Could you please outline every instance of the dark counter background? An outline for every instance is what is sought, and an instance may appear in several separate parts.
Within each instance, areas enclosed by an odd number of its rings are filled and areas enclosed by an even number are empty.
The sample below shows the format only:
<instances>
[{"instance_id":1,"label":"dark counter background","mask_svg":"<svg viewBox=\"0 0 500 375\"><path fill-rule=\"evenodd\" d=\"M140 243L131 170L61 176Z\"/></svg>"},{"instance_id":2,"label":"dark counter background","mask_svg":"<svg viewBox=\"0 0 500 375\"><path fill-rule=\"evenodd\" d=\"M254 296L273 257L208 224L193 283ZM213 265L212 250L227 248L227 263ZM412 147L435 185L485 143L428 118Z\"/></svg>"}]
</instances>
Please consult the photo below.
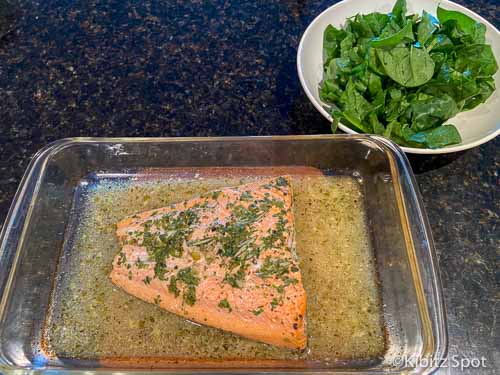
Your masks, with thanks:
<instances>
[{"instance_id":1,"label":"dark counter background","mask_svg":"<svg viewBox=\"0 0 500 375\"><path fill-rule=\"evenodd\" d=\"M56 139L78 136L201 136L311 134L329 133L329 124L315 110L302 91L296 74L295 57L300 36L312 19L334 1L293 1L289 0L245 1L60 0L17 1L13 12L4 19L0 31L11 31L0 39L0 224L4 220L19 182L31 157L37 150ZM450 339L450 355L460 358L486 357L487 368L465 370L471 373L498 373L500 369L498 314L500 297L499 246L499 138L470 151L447 156L430 157L414 156L410 158L417 178L432 227L441 268L448 315ZM500 8L496 0L460 1L500 27ZM459 369L443 370L459 374Z\"/></svg>"}]
</instances>

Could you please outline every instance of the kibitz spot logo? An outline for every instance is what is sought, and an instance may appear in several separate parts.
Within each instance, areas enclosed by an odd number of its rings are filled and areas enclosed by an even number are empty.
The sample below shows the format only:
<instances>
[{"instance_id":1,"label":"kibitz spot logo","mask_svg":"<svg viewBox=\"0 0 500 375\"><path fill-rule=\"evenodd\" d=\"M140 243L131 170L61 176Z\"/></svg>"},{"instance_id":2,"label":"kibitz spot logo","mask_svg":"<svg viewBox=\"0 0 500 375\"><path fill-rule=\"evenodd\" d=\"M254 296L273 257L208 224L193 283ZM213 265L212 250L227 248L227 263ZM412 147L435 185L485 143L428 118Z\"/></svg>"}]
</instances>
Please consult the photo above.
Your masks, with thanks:
<instances>
[{"instance_id":1,"label":"kibitz spot logo","mask_svg":"<svg viewBox=\"0 0 500 375\"><path fill-rule=\"evenodd\" d=\"M402 356L393 358L392 363L393 366L401 368L427 368L431 367L448 368L454 368L462 370L473 368L487 368L487 360L484 356L479 358L475 357L471 358L461 357L457 355L453 355L444 359L440 359L424 357L420 358L414 357L408 357Z\"/></svg>"}]
</instances>

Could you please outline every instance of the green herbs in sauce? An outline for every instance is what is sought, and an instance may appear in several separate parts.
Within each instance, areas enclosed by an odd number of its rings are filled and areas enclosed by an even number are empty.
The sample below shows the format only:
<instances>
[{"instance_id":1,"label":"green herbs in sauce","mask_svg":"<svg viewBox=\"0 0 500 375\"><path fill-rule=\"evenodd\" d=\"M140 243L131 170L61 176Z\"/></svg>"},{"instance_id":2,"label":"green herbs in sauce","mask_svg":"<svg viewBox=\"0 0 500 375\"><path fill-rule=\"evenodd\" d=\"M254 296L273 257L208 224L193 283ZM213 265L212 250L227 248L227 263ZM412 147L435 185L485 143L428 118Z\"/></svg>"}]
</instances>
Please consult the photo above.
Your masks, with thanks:
<instances>
[{"instance_id":1,"label":"green herbs in sauce","mask_svg":"<svg viewBox=\"0 0 500 375\"><path fill-rule=\"evenodd\" d=\"M245 339L217 329L191 323L183 318L160 309L129 295L112 284L108 277L118 246L113 227L120 220L135 213L162 207L225 187L251 182L254 178L225 178L183 179L168 176L160 181L132 181L128 183L103 182L88 191L84 205L80 209L83 217L56 289L46 333L47 350L60 358L95 359L106 357L149 357L222 360L301 360L327 362L333 360L368 360L380 357L385 347L375 269L364 212L362 189L355 180L347 177L296 177L292 179L294 216L296 233L296 250L307 295L307 319L308 349L302 353ZM236 242L227 237L225 252L227 256L226 282L236 288L243 282L240 270L257 250L248 240L251 236L249 225L237 225L237 221L252 215L243 214L233 217L231 227L217 228L217 236L226 237L231 230L240 235ZM191 270L187 269L164 281L170 293L176 294L187 304L192 303L198 276ZM181 251L175 236L151 241L148 250L152 257L177 256ZM178 220L174 214L162 223L178 233L185 231L187 222L197 220L195 208L193 214ZM284 264L269 263L260 272L273 277L281 274ZM280 308L280 286L297 281L291 277L276 281L274 308ZM256 316L273 307L268 304L251 311ZM206 243L200 240L196 249L203 254ZM252 203L254 198L249 195L242 202ZM166 241L178 251L166 250ZM158 267L157 276L162 276L162 267ZM153 281L146 277L145 284ZM155 232L152 224L149 230Z\"/></svg>"}]
</instances>

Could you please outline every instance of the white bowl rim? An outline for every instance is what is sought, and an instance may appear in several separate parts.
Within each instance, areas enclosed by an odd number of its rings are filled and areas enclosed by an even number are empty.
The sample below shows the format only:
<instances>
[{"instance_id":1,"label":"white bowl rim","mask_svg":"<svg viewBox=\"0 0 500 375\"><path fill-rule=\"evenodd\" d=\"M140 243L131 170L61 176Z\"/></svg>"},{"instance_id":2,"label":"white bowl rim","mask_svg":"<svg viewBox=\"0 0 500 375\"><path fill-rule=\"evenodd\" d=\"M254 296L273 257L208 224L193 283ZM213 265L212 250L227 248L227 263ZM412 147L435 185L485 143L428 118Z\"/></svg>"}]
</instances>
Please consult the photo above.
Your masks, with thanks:
<instances>
[{"instance_id":1,"label":"white bowl rim","mask_svg":"<svg viewBox=\"0 0 500 375\"><path fill-rule=\"evenodd\" d=\"M323 15L331 10L347 3L353 2L357 0L343 0L327 8L317 16L314 19L308 26L302 35L297 51L297 70L301 85L307 96L316 109L327 119L331 122L332 118L319 101L316 100L310 91L307 86L301 69L302 63L301 57L304 46L304 41L306 37L315 24L321 19ZM416 148L399 146L405 153L422 154L444 154L462 151L476 147L493 139L500 134L500 127L493 132L475 141L463 144L463 143L457 145L434 149L424 148ZM450 4L467 13L472 13L500 37L500 32L495 26L478 14L467 8L459 4L449 0L441 0L440 5ZM345 132L349 134L361 134L341 123L337 126Z\"/></svg>"}]
</instances>

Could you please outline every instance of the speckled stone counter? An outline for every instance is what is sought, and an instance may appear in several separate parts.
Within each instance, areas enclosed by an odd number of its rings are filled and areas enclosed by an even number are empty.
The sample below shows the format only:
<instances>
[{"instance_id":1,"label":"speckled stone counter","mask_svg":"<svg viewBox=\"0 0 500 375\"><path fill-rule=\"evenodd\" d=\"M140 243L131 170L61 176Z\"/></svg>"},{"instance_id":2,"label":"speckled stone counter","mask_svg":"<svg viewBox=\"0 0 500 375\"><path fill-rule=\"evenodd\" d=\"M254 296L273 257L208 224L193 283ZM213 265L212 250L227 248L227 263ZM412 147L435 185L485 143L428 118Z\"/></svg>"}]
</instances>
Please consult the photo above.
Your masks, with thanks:
<instances>
[{"instance_id":1,"label":"speckled stone counter","mask_svg":"<svg viewBox=\"0 0 500 375\"><path fill-rule=\"evenodd\" d=\"M2 30L11 31L0 39L0 224L4 220L16 189L30 158L38 149L59 138L78 136L175 136L311 134L329 133L329 124L315 110L301 90L295 67L295 55L300 36L309 22L333 1L274 0L264 1L246 1L58 0L34 1L20 0ZM500 138L465 153L436 157L410 157L433 230L440 263L447 307L450 338L450 356L461 358L486 357L486 368L463 370L470 373L491 374L500 372L500 341L497 321L500 301L499 282L499 154ZM500 27L500 9L496 0L461 1ZM452 368L442 372L460 373L460 369Z\"/></svg>"}]
</instances>

